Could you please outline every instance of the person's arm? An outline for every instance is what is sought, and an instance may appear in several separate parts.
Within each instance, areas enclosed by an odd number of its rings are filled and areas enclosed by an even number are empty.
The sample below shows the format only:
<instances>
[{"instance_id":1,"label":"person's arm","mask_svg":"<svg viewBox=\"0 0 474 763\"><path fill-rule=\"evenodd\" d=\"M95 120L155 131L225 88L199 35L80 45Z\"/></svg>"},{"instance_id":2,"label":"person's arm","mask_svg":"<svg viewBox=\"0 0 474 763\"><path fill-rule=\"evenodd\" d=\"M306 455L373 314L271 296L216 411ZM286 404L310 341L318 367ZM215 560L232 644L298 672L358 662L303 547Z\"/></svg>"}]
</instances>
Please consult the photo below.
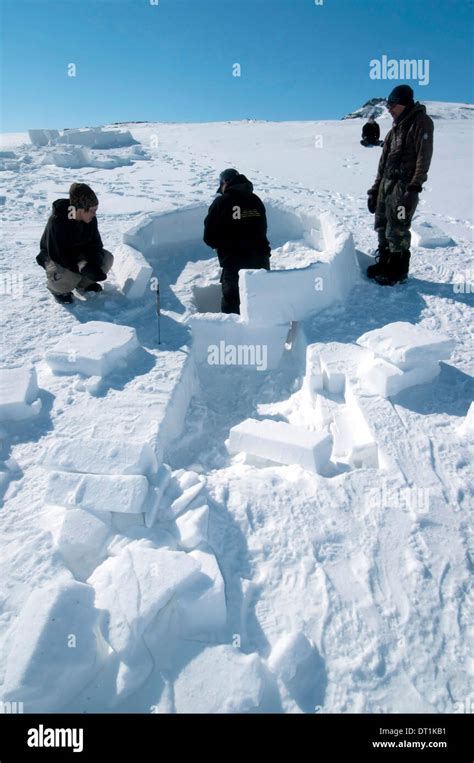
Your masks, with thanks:
<instances>
[{"instance_id":1,"label":"person's arm","mask_svg":"<svg viewBox=\"0 0 474 763\"><path fill-rule=\"evenodd\" d=\"M215 199L208 210L208 214L204 221L204 231L203 240L211 249L217 249L219 244L219 213L220 199Z\"/></svg>"},{"instance_id":2,"label":"person's arm","mask_svg":"<svg viewBox=\"0 0 474 763\"><path fill-rule=\"evenodd\" d=\"M97 218L93 218L90 224L94 226L92 240L94 251L98 252L102 252L103 248L103 244L98 228Z\"/></svg>"},{"instance_id":3,"label":"person's arm","mask_svg":"<svg viewBox=\"0 0 474 763\"><path fill-rule=\"evenodd\" d=\"M379 162L377 174L376 178L372 187L369 189L368 194L373 196L377 196L379 188L383 175L389 151L390 142L391 134L390 130L385 139L382 154Z\"/></svg>"},{"instance_id":4,"label":"person's arm","mask_svg":"<svg viewBox=\"0 0 474 763\"><path fill-rule=\"evenodd\" d=\"M415 135L415 143L417 156L415 170L413 175L409 183L408 189L421 192L423 183L426 182L433 152L433 138L434 126L431 119L427 116L416 126Z\"/></svg>"},{"instance_id":5,"label":"person's arm","mask_svg":"<svg viewBox=\"0 0 474 763\"><path fill-rule=\"evenodd\" d=\"M380 139L380 128L378 124L374 124L375 135L375 139L378 140Z\"/></svg>"}]
</instances>

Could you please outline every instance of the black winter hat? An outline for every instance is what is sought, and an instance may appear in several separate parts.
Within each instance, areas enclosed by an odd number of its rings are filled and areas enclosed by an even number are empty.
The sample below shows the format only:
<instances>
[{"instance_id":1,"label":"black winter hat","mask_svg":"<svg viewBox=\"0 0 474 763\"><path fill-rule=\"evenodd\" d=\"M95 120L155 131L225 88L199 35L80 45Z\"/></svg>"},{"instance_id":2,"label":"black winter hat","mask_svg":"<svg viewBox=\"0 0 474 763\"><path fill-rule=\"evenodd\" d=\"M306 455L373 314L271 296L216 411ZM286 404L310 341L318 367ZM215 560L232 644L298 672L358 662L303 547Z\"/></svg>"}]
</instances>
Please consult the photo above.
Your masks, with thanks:
<instances>
[{"instance_id":1,"label":"black winter hat","mask_svg":"<svg viewBox=\"0 0 474 763\"><path fill-rule=\"evenodd\" d=\"M97 206L99 202L95 193L86 183L73 183L70 187L69 194L71 205L77 208L86 209Z\"/></svg>"},{"instance_id":2,"label":"black winter hat","mask_svg":"<svg viewBox=\"0 0 474 763\"><path fill-rule=\"evenodd\" d=\"M223 182L228 181L238 176L239 172L234 168L228 168L221 172L219 178L219 188L217 189L217 193L221 193L221 186Z\"/></svg>"},{"instance_id":3,"label":"black winter hat","mask_svg":"<svg viewBox=\"0 0 474 763\"><path fill-rule=\"evenodd\" d=\"M412 88L408 85L399 85L392 90L387 99L387 104L397 104L407 106L414 104L414 92Z\"/></svg>"}]
</instances>

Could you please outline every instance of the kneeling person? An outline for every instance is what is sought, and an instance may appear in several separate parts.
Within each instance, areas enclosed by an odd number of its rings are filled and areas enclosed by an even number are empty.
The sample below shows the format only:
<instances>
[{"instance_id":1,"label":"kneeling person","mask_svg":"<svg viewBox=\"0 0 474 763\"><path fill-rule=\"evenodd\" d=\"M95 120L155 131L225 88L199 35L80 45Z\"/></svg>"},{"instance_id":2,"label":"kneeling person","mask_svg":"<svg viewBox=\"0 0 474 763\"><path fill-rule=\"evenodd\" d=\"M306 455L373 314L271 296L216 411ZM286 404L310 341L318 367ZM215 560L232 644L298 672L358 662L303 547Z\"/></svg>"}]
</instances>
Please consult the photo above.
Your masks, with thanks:
<instances>
[{"instance_id":1,"label":"kneeling person","mask_svg":"<svg viewBox=\"0 0 474 763\"><path fill-rule=\"evenodd\" d=\"M240 313L239 269L270 269L271 248L267 236L267 227L266 212L263 202L253 192L253 184L235 169L227 169L220 174L218 191L220 195L211 205L204 223L204 243L216 250L222 270L221 280L222 288L222 299L221 308L224 313Z\"/></svg>"},{"instance_id":2,"label":"kneeling person","mask_svg":"<svg viewBox=\"0 0 474 763\"><path fill-rule=\"evenodd\" d=\"M46 271L48 289L59 303L68 304L73 302L72 289L82 289L86 291L102 291L102 286L98 282L106 280L107 275L113 264L114 259L111 253L104 249L98 229L96 214L99 202L95 193L89 186L83 183L72 183L69 192L69 198L57 199L53 204L53 209L40 242L40 252L36 260Z\"/></svg>"}]
</instances>

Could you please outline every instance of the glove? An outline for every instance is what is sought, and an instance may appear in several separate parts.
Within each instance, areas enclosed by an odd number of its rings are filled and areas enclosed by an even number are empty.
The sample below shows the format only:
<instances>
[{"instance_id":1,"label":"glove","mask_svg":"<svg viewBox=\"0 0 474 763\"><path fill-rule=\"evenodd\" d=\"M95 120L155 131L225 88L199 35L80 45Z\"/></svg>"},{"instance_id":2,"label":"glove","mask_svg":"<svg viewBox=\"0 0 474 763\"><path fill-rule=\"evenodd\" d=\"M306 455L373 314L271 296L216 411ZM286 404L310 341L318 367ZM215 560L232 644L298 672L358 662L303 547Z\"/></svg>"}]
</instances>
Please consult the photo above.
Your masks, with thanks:
<instances>
[{"instance_id":1,"label":"glove","mask_svg":"<svg viewBox=\"0 0 474 763\"><path fill-rule=\"evenodd\" d=\"M94 282L101 281L105 281L107 277L99 267L95 264L87 263L80 271L81 275L86 278Z\"/></svg>"},{"instance_id":2,"label":"glove","mask_svg":"<svg viewBox=\"0 0 474 763\"><path fill-rule=\"evenodd\" d=\"M410 185L407 190L403 195L398 205L404 207L406 211L406 216L410 217L414 212L418 203L419 198L419 194L418 190L414 190Z\"/></svg>"},{"instance_id":3,"label":"glove","mask_svg":"<svg viewBox=\"0 0 474 763\"><path fill-rule=\"evenodd\" d=\"M368 209L371 214L375 214L377 202L377 196L373 194L369 194L367 200L367 205Z\"/></svg>"}]
</instances>

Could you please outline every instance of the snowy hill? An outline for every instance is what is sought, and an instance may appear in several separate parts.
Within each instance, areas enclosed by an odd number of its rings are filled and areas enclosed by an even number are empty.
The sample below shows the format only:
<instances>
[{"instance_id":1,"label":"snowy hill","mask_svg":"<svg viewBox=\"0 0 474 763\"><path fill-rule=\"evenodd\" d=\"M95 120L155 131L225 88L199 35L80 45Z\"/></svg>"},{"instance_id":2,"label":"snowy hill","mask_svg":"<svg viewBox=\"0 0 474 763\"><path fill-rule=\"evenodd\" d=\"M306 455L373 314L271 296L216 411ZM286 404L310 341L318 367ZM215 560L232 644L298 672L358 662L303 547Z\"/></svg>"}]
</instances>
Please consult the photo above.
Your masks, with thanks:
<instances>
[{"instance_id":1,"label":"snowy hill","mask_svg":"<svg viewBox=\"0 0 474 763\"><path fill-rule=\"evenodd\" d=\"M474 116L474 104L450 103L431 101L426 101L418 94L417 96L426 107L428 114L434 119L472 119ZM362 107L342 117L343 120L360 118L366 120L372 115L377 119L391 118L386 106L385 98L375 97L366 102Z\"/></svg>"},{"instance_id":2,"label":"snowy hill","mask_svg":"<svg viewBox=\"0 0 474 763\"><path fill-rule=\"evenodd\" d=\"M75 136L83 144L32 144L27 133L2 135L1 258L2 370L0 485L3 497L0 528L0 700L25 702L25 712L227 712L340 713L461 712L473 692L471 603L474 379L471 129L469 104L430 104L428 112L436 115L434 161L416 214L411 277L405 285L389 289L366 280L363 268L377 243L365 195L374 178L381 150L361 147L358 119L289 123L122 124L120 145L95 148L97 135ZM52 204L78 179L90 184L99 196L98 222L104 244L117 258L103 294L81 294L68 309L53 302L34 257ZM220 272L215 253L202 243L202 221L215 193L219 171L234 165L247 175L267 207L273 272L242 275L243 320L219 314ZM161 299L160 345L153 279L159 279Z\"/></svg>"}]
</instances>

